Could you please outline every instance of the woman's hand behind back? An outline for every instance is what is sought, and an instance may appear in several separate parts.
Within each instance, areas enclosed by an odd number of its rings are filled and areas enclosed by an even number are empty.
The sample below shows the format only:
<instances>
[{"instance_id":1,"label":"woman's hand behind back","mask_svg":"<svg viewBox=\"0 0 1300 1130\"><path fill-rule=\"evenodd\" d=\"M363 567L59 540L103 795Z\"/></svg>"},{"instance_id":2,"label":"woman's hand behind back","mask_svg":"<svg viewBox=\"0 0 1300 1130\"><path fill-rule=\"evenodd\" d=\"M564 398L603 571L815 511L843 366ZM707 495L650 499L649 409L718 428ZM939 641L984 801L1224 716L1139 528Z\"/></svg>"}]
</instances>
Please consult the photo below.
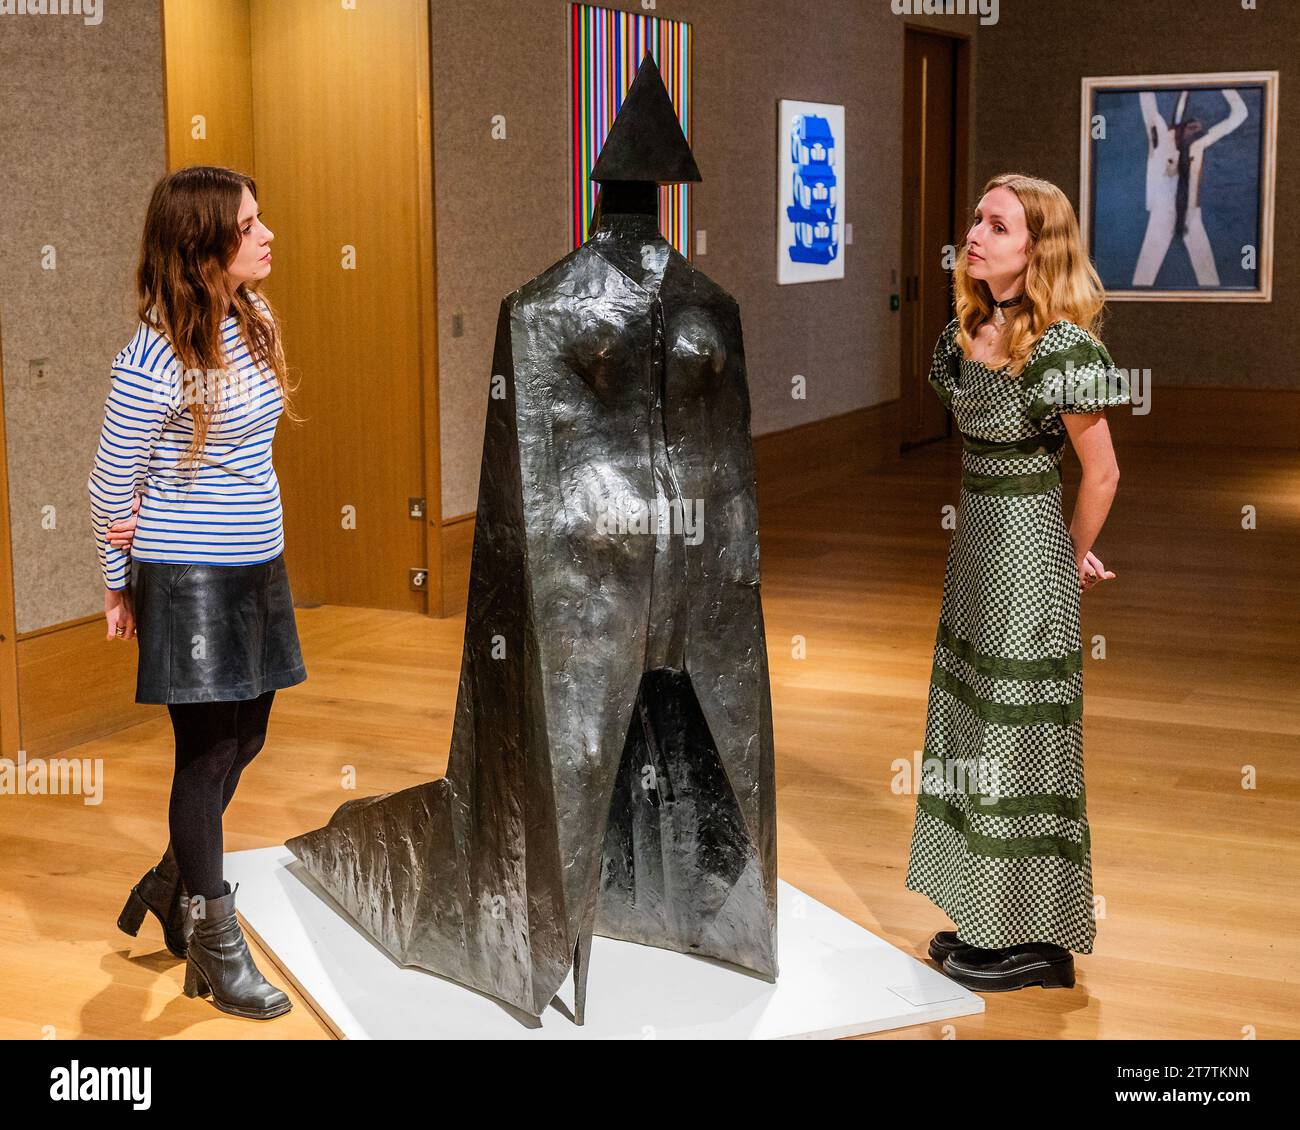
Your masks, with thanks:
<instances>
[{"instance_id":1,"label":"woman's hand behind back","mask_svg":"<svg viewBox=\"0 0 1300 1130\"><path fill-rule=\"evenodd\" d=\"M115 548L129 550L133 542L138 512L141 501L141 495L137 492L134 498L132 508L132 514L131 518L115 521L109 525L104 540Z\"/></svg>"}]
</instances>

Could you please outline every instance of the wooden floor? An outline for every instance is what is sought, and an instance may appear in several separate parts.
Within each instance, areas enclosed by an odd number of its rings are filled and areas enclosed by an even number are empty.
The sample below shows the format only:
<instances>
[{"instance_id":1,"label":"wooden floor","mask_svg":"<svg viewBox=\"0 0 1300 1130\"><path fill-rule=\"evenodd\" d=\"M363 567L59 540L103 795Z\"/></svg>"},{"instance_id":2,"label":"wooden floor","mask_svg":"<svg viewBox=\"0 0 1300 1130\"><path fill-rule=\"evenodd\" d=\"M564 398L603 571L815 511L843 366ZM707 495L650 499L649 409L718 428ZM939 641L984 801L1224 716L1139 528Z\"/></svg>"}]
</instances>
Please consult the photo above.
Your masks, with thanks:
<instances>
[{"instance_id":1,"label":"wooden floor","mask_svg":"<svg viewBox=\"0 0 1300 1130\"><path fill-rule=\"evenodd\" d=\"M1119 578L1084 599L1084 639L1105 636L1106 658L1086 661L1085 751L1096 891L1105 900L1095 952L1077 957L1076 989L990 994L983 1017L907 1029L874 1038L941 1038L1300 1037L1300 967L1294 943L1300 921L1300 662L1300 469L1293 454L1220 448L1133 447L1119 451L1123 482L1097 552ZM894 763L919 749L948 532L940 527L941 506L956 502L958 451L942 444L917 450L884 471L854 471L852 452L820 451L794 465L765 470L761 487L763 589L771 664L777 756L779 870L784 879L918 957L946 917L903 884L915 797L894 790ZM0 1037L135 1037L330 1038L297 994L293 1012L272 1022L239 1021L180 994L184 965L167 955L152 917L134 941L114 929L124 894L164 847L172 736L165 717L75 750L106 763L105 801L87 807L77 798L2 799ZM464 622L334 607L298 611L309 681L278 695L267 748L246 774L226 818L227 851L266 846L322 824L343 800L404 787L443 774ZM1258 529L1242 529L1243 506L1256 507ZM357 792L340 787L348 766L358 769ZM284 984L268 957L254 951L264 972ZM791 657L796 635L807 639L807 658Z\"/></svg>"}]
</instances>

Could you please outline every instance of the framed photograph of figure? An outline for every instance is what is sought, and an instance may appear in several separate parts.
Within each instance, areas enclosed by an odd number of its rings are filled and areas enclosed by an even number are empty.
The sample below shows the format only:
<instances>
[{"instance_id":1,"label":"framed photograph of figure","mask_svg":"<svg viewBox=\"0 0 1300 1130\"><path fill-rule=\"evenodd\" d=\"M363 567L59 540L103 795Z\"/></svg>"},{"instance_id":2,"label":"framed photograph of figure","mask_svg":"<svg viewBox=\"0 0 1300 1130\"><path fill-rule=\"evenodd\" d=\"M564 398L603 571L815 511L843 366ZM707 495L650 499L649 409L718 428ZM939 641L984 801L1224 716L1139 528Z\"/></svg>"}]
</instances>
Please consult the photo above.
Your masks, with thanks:
<instances>
[{"instance_id":1,"label":"framed photograph of figure","mask_svg":"<svg viewBox=\"0 0 1300 1130\"><path fill-rule=\"evenodd\" d=\"M778 282L783 285L844 278L844 269L845 111L843 106L781 99L778 104L777 189Z\"/></svg>"},{"instance_id":2,"label":"framed photograph of figure","mask_svg":"<svg viewBox=\"0 0 1300 1130\"><path fill-rule=\"evenodd\" d=\"M1180 301L1271 301L1278 102L1278 71L1166 75L1086 77L1082 80L1080 217L1083 238L1111 300Z\"/></svg>"}]
</instances>

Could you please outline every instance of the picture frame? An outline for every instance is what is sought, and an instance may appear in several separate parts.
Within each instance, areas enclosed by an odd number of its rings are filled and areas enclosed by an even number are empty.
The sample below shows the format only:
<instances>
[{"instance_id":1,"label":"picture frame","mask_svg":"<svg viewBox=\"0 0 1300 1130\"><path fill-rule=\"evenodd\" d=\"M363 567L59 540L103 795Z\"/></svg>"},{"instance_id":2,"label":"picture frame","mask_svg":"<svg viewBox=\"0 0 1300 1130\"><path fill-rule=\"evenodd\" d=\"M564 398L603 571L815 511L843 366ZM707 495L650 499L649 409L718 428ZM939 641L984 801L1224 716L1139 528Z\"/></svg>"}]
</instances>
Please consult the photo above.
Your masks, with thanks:
<instances>
[{"instance_id":1,"label":"picture frame","mask_svg":"<svg viewBox=\"0 0 1300 1130\"><path fill-rule=\"evenodd\" d=\"M778 101L776 179L778 284L785 285L843 279L845 252L845 106L793 100Z\"/></svg>"},{"instance_id":2,"label":"picture frame","mask_svg":"<svg viewBox=\"0 0 1300 1130\"><path fill-rule=\"evenodd\" d=\"M1212 73L1083 77L1081 89L1080 168L1080 221L1082 238L1111 301L1271 301L1279 82L1278 71L1241 71Z\"/></svg>"}]
</instances>

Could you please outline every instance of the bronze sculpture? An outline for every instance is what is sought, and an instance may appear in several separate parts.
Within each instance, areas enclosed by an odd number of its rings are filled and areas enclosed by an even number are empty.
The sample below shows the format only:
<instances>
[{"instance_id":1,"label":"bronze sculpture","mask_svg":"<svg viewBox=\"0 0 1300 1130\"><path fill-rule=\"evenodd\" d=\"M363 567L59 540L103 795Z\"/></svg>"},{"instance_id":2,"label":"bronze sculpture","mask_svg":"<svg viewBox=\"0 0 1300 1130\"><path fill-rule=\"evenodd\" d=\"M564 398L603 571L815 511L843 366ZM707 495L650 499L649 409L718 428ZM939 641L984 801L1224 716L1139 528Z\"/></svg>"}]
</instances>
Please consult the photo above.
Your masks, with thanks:
<instances>
[{"instance_id":1,"label":"bronze sculpture","mask_svg":"<svg viewBox=\"0 0 1300 1130\"><path fill-rule=\"evenodd\" d=\"M573 966L576 1022L582 1023L592 933L725 960L774 981L777 975L775 794L770 696L760 594L756 503L743 346L738 304L663 240L658 229L658 184L701 179L656 67L647 54L591 175L601 186L596 228L588 242L505 299L500 309L482 461L463 657L447 776L413 788L343 804L326 825L286 844L339 903L398 961L434 971L540 1017Z\"/></svg>"}]
</instances>

